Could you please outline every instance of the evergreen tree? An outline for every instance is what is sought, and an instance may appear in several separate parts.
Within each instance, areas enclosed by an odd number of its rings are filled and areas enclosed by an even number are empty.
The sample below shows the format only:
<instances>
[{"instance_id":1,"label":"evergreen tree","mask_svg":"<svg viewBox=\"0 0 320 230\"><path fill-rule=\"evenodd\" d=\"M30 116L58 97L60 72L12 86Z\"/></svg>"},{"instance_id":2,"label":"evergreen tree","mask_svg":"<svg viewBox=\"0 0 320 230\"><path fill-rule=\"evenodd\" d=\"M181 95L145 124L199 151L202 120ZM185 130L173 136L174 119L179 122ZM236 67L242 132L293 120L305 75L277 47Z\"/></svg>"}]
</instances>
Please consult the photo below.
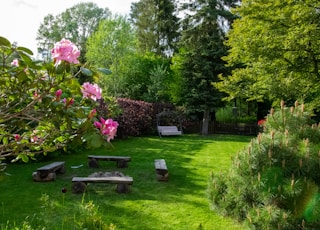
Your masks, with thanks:
<instances>
[{"instance_id":1,"label":"evergreen tree","mask_svg":"<svg viewBox=\"0 0 320 230\"><path fill-rule=\"evenodd\" d=\"M132 22L135 26L137 31L137 35L139 43L139 48L142 53L152 52L158 55L167 56L165 57L171 56L176 50L176 44L178 40L179 36L179 19L176 14L176 8L174 0L141 0L138 2L132 3L130 16Z\"/></svg>"},{"instance_id":2,"label":"evergreen tree","mask_svg":"<svg viewBox=\"0 0 320 230\"><path fill-rule=\"evenodd\" d=\"M320 126L311 119L312 109L296 103L290 108L284 105L283 100L279 109L271 109L265 121L260 121L263 130L245 149L241 150L233 160L233 164L228 171L211 175L211 181L209 185L209 195L212 207L220 213L234 217L243 222L251 229L269 229L292 230L300 229L309 230L320 229L320 163L320 154L319 149L320 141Z\"/></svg>"},{"instance_id":3,"label":"evergreen tree","mask_svg":"<svg viewBox=\"0 0 320 230\"><path fill-rule=\"evenodd\" d=\"M203 113L202 135L208 134L208 126L210 118L210 114L216 108L221 106L222 93L215 89L212 84L219 80L218 74L228 74L228 68L225 67L225 62L220 58L227 54L227 49L224 45L226 26L235 17L226 9L233 3L229 1L209 0L198 0L191 4L183 4L182 9L187 13L183 22L183 29L181 43L184 51L181 69L182 69L183 85L182 89L183 91L185 105L193 112Z\"/></svg>"}]
</instances>

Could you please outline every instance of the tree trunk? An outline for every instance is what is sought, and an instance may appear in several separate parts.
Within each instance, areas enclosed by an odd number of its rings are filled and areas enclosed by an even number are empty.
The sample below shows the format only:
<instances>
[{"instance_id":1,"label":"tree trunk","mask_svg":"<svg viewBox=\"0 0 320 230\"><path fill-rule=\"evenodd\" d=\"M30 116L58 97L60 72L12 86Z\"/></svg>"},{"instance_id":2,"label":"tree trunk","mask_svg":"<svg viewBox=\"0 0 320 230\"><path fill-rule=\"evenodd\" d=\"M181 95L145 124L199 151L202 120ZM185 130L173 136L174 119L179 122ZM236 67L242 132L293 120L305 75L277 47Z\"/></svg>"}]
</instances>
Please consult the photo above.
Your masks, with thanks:
<instances>
[{"instance_id":1,"label":"tree trunk","mask_svg":"<svg viewBox=\"0 0 320 230\"><path fill-rule=\"evenodd\" d=\"M210 112L209 108L206 108L204 112L203 118L202 125L201 135L208 135L209 126L210 116Z\"/></svg>"}]
</instances>

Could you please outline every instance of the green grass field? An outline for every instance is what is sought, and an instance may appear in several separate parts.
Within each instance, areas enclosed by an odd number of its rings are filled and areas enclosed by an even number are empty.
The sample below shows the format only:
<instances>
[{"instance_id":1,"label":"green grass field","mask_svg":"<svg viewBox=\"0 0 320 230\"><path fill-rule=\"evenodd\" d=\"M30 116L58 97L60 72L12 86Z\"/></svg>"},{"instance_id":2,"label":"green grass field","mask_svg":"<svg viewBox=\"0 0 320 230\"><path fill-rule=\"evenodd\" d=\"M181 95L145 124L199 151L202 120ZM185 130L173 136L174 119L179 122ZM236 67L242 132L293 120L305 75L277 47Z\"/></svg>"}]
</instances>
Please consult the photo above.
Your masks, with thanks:
<instances>
[{"instance_id":1,"label":"green grass field","mask_svg":"<svg viewBox=\"0 0 320 230\"><path fill-rule=\"evenodd\" d=\"M113 142L114 149L102 149L91 151L80 149L77 154L69 154L47 158L47 162L38 162L9 164L6 171L0 173L0 229L22 229L23 222L34 229L85 229L84 224L102 222L108 225L114 224L117 230L156 230L160 229L175 230L203 229L208 230L220 229L229 230L235 229L239 230L244 229L241 225L210 210L207 192L208 177L211 171L217 172L228 169L231 165L231 157L248 144L252 137L223 135L216 135L205 137L194 135L182 135L184 136L160 138L156 136L148 137L131 138L124 140L117 140ZM71 192L71 180L73 176L86 176L97 171L120 171L134 179L130 194L118 194L114 189L116 185L106 184L89 184L88 189L84 195L75 194ZM31 174L38 168L54 161L65 161L66 167L66 173L58 176L54 182L33 182ZM128 168L118 169L115 162L101 161L98 169L87 168L87 158L88 154L131 156L131 161ZM156 180L154 165L154 159L165 158L169 172L169 182L160 182ZM67 193L62 193L61 188L67 188ZM79 168L71 168L77 165L84 165ZM100 229L91 226L86 229Z\"/></svg>"}]
</instances>

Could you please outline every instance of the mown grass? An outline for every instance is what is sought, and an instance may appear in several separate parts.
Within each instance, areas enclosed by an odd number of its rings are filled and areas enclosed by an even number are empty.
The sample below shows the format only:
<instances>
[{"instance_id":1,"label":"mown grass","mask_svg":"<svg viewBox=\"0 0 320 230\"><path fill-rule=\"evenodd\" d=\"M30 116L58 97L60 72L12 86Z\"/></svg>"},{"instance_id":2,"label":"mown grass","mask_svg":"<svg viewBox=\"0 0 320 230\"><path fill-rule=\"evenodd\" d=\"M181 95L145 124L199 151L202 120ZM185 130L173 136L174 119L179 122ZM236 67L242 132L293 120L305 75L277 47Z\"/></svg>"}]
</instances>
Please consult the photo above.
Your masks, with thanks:
<instances>
[{"instance_id":1,"label":"mown grass","mask_svg":"<svg viewBox=\"0 0 320 230\"><path fill-rule=\"evenodd\" d=\"M184 136L162 138L156 137L141 137L113 141L114 149L102 149L91 151L80 149L77 154L70 154L48 158L46 162L36 162L25 164L20 163L8 165L6 172L0 174L0 229L10 229L15 226L20 227L24 221L34 228L57 229L82 229L84 222L93 222L102 221L107 224L114 224L117 230L156 230L160 229L173 230L203 229L210 230L219 229L240 230L245 228L233 220L222 216L210 210L208 199L206 195L209 172L225 170L231 166L231 157L248 144L252 137L223 135L217 135L205 137L194 135L182 135ZM106 184L90 184L84 196L71 193L71 180L73 176L85 176L98 171L120 171L134 179L130 194L119 194L115 192L114 185ZM58 176L54 182L33 182L31 175L37 168L53 161L66 161L66 173ZM131 156L132 160L128 168L118 169L115 163L102 161L99 169L92 169L87 167L87 154ZM169 171L169 182L160 182L156 180L154 165L154 159L165 158ZM68 189L67 193L60 192L63 187ZM79 168L70 168L76 165L84 165ZM87 204L94 204L93 208Z\"/></svg>"}]
</instances>

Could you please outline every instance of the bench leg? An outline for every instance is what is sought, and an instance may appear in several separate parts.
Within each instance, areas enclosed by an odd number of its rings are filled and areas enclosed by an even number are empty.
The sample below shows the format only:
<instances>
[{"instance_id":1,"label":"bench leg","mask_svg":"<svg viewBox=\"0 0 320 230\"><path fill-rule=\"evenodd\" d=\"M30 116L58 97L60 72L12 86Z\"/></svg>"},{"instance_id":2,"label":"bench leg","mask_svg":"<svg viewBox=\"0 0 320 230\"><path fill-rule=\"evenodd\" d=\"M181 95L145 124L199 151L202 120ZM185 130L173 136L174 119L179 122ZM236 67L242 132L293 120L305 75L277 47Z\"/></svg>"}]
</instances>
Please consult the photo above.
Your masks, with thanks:
<instances>
[{"instance_id":1,"label":"bench leg","mask_svg":"<svg viewBox=\"0 0 320 230\"><path fill-rule=\"evenodd\" d=\"M38 172L33 172L32 176L33 180L33 181L38 182L54 181L56 178L56 173L53 172L45 174L45 175Z\"/></svg>"},{"instance_id":2,"label":"bench leg","mask_svg":"<svg viewBox=\"0 0 320 230\"><path fill-rule=\"evenodd\" d=\"M63 166L65 165L61 166L62 167L55 172L59 174L64 174L65 172L65 166Z\"/></svg>"},{"instance_id":3,"label":"bench leg","mask_svg":"<svg viewBox=\"0 0 320 230\"><path fill-rule=\"evenodd\" d=\"M128 184L124 184L120 183L118 185L117 183L116 191L119 193L128 193L130 190L130 186Z\"/></svg>"},{"instance_id":4,"label":"bench leg","mask_svg":"<svg viewBox=\"0 0 320 230\"><path fill-rule=\"evenodd\" d=\"M32 176L33 181L40 182L41 181L41 177L39 173L38 172L34 172L33 171Z\"/></svg>"},{"instance_id":5,"label":"bench leg","mask_svg":"<svg viewBox=\"0 0 320 230\"><path fill-rule=\"evenodd\" d=\"M158 181L168 181L169 177L169 175L168 171L164 170L156 170L156 176Z\"/></svg>"},{"instance_id":6,"label":"bench leg","mask_svg":"<svg viewBox=\"0 0 320 230\"><path fill-rule=\"evenodd\" d=\"M117 160L117 167L120 168L124 168L128 167L128 161L124 160Z\"/></svg>"},{"instance_id":7,"label":"bench leg","mask_svg":"<svg viewBox=\"0 0 320 230\"><path fill-rule=\"evenodd\" d=\"M75 194L81 194L85 192L87 186L86 183L82 182L73 182L72 187L72 192Z\"/></svg>"},{"instance_id":8,"label":"bench leg","mask_svg":"<svg viewBox=\"0 0 320 230\"><path fill-rule=\"evenodd\" d=\"M96 158L93 158L89 159L89 160L88 164L89 168L98 168L99 166L98 160L94 159Z\"/></svg>"}]
</instances>

